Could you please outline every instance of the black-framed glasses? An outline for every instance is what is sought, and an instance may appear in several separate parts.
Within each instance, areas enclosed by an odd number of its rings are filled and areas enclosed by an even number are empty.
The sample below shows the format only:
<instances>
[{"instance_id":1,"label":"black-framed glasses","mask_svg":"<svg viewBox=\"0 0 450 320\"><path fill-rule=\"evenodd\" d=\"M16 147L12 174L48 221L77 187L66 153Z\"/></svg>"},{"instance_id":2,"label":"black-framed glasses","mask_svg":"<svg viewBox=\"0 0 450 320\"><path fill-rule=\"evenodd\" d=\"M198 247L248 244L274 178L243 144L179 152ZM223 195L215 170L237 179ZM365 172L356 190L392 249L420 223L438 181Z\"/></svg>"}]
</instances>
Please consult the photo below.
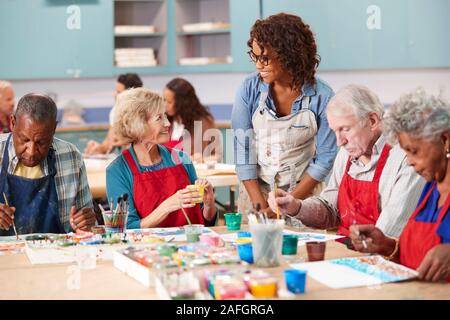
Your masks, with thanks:
<instances>
[{"instance_id":1,"label":"black-framed glasses","mask_svg":"<svg viewBox=\"0 0 450 320\"><path fill-rule=\"evenodd\" d=\"M268 65L270 60L269 56L265 55L257 55L252 51L250 50L247 52L250 58L255 64L259 61L262 65L266 66Z\"/></svg>"}]
</instances>

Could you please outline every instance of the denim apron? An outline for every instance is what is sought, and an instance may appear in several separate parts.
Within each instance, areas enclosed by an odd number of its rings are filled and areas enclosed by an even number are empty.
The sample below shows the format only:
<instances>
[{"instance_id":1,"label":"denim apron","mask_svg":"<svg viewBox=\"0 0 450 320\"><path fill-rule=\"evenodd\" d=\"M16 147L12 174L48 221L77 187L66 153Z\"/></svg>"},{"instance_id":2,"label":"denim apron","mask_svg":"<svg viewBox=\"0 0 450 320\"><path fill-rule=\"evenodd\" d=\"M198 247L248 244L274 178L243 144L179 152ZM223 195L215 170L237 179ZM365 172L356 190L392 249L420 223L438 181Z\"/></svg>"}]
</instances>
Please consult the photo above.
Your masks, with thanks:
<instances>
[{"instance_id":1,"label":"denim apron","mask_svg":"<svg viewBox=\"0 0 450 320\"><path fill-rule=\"evenodd\" d=\"M310 109L310 96L303 96L301 102L301 109L286 116L278 117L266 104L269 91L261 92L257 108L252 117L252 122L254 134L254 146L257 157L257 175L262 194L267 200L269 191L274 189L275 180L281 189L290 192L296 187L316 153L316 137L318 129L315 115ZM239 188L238 211L243 213L243 222L247 222L247 213L253 206L243 183L241 182ZM324 184L320 182L312 192L318 196L323 188Z\"/></svg>"},{"instance_id":2,"label":"denim apron","mask_svg":"<svg viewBox=\"0 0 450 320\"><path fill-rule=\"evenodd\" d=\"M8 148L11 137L11 133L7 140L3 155L2 168L0 176L0 201L4 203L3 193L5 193L9 205L16 208L14 216L15 224L18 234L41 233L66 233L59 219L58 201L55 180L56 171L54 150L50 147L47 157L49 175L36 179L30 179L14 175L8 173L9 161ZM4 230L0 230L0 236L8 236L15 235L12 226L8 231Z\"/></svg>"}]
</instances>

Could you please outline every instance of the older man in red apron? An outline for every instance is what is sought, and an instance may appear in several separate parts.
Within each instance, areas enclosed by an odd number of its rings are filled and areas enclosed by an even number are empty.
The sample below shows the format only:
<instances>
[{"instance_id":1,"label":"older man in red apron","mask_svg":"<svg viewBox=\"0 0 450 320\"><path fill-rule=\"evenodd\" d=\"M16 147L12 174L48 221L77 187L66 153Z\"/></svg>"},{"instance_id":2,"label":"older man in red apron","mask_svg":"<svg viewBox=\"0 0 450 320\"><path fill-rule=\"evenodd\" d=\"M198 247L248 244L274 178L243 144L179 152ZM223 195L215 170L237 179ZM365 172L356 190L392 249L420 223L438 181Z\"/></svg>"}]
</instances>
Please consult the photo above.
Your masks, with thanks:
<instances>
[{"instance_id":1,"label":"older man in red apron","mask_svg":"<svg viewBox=\"0 0 450 320\"><path fill-rule=\"evenodd\" d=\"M269 203L273 209L279 208L283 214L295 217L310 227L324 229L338 227L338 234L348 237L350 226L354 224L375 224L387 234L393 237L399 237L418 200L425 181L408 166L405 153L398 145L394 146L389 145L382 134L382 118L384 109L377 96L366 87L354 85L350 85L338 91L328 105L327 116L330 127L335 133L340 150L336 158L328 185L318 197L313 197L300 201L280 190L276 199L273 193L269 196ZM351 244L348 238L344 238L344 243Z\"/></svg>"}]
</instances>

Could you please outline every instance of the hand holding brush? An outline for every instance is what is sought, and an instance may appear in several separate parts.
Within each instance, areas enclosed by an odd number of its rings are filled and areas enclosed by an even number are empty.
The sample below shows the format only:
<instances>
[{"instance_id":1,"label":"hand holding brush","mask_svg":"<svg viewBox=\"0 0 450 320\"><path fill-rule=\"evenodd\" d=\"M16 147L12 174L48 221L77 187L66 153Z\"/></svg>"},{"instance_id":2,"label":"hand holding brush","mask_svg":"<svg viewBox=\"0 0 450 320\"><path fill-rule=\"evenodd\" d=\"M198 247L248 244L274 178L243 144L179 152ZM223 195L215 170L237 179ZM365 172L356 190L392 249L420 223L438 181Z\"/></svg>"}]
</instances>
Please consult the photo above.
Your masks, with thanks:
<instances>
[{"instance_id":1,"label":"hand holding brush","mask_svg":"<svg viewBox=\"0 0 450 320\"><path fill-rule=\"evenodd\" d=\"M4 212L3 213L2 215L0 211L0 229L8 229L12 225L17 240L19 240L19 237L16 228L15 224L14 219L15 208L9 206L7 198L5 193L3 191L3 195L5 203L5 204L0 210Z\"/></svg>"}]
</instances>

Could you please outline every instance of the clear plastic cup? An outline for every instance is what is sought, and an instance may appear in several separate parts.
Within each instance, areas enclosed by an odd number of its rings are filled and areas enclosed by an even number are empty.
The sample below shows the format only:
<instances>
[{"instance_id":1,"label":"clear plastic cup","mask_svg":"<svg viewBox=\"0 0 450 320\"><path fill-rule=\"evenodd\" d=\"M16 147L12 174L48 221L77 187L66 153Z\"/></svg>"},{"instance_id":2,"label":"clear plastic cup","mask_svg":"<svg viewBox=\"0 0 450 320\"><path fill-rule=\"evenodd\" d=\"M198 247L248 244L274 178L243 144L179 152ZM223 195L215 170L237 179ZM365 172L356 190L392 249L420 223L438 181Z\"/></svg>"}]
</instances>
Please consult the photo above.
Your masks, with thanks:
<instances>
[{"instance_id":1,"label":"clear plastic cup","mask_svg":"<svg viewBox=\"0 0 450 320\"><path fill-rule=\"evenodd\" d=\"M280 219L271 219L266 223L250 223L250 229L252 236L254 261L256 266L261 267L274 267L279 266L281 261L283 232L285 221Z\"/></svg>"},{"instance_id":2,"label":"clear plastic cup","mask_svg":"<svg viewBox=\"0 0 450 320\"><path fill-rule=\"evenodd\" d=\"M107 211L103 211L102 214L104 222L104 228L106 233L124 233L126 230L127 220L128 216L128 212L124 212L122 211L116 212L109 210Z\"/></svg>"}]
</instances>

